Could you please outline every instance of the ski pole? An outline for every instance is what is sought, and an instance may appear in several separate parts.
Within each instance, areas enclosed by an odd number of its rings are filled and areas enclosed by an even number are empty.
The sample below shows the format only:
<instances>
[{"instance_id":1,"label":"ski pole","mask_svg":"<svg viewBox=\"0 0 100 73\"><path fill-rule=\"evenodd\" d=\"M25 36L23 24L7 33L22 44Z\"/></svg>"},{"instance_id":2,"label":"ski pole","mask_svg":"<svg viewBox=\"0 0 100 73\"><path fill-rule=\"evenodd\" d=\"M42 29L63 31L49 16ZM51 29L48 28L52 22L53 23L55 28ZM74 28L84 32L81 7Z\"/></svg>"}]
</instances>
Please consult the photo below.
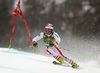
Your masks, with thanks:
<instances>
[{"instance_id":1,"label":"ski pole","mask_svg":"<svg viewBox=\"0 0 100 73\"><path fill-rule=\"evenodd\" d=\"M64 50L77 54L81 55L86 57L93 58L93 57L86 55L73 51L66 49L65 49L61 47L59 48L62 48Z\"/></svg>"},{"instance_id":2,"label":"ski pole","mask_svg":"<svg viewBox=\"0 0 100 73\"><path fill-rule=\"evenodd\" d=\"M91 58L93 58L93 57L86 55L73 51L66 49L65 49L61 47L60 48L64 49L62 50L66 50L66 51L74 53L80 55ZM54 47L57 47L55 44ZM33 46L29 46L29 48L31 47Z\"/></svg>"}]
</instances>

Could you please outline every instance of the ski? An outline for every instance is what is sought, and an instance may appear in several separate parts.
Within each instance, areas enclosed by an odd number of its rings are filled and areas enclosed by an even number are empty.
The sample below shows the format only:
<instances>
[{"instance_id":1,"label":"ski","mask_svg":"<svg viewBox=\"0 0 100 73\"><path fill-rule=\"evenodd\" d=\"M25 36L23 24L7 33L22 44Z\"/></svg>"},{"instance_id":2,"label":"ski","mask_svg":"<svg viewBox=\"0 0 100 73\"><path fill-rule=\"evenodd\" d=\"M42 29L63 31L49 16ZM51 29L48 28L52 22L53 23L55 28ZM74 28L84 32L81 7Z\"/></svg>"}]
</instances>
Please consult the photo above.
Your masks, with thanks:
<instances>
[{"instance_id":1,"label":"ski","mask_svg":"<svg viewBox=\"0 0 100 73\"><path fill-rule=\"evenodd\" d=\"M70 66L69 64L65 63L62 64L56 61L51 62L55 65L59 65L67 67L78 68L80 66L76 67L75 65Z\"/></svg>"},{"instance_id":2,"label":"ski","mask_svg":"<svg viewBox=\"0 0 100 73\"><path fill-rule=\"evenodd\" d=\"M59 65L67 67L71 67L66 63L64 63L62 64L56 61L51 62L55 65Z\"/></svg>"},{"instance_id":3,"label":"ski","mask_svg":"<svg viewBox=\"0 0 100 73\"><path fill-rule=\"evenodd\" d=\"M57 65L55 64L61 65L61 63L56 62L58 61L53 61L53 64Z\"/></svg>"}]
</instances>

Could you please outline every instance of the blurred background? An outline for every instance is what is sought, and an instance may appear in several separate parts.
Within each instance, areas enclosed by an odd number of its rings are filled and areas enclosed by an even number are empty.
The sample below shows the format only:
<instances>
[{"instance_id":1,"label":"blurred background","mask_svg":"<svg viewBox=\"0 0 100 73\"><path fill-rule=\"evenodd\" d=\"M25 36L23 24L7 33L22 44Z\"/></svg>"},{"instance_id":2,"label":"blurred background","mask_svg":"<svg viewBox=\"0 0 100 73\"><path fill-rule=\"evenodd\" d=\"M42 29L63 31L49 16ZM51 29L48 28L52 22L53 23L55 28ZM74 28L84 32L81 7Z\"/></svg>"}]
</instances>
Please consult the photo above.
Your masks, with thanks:
<instances>
[{"instance_id":1,"label":"blurred background","mask_svg":"<svg viewBox=\"0 0 100 73\"><path fill-rule=\"evenodd\" d=\"M61 49L65 55L77 61L85 61L94 60L100 63L100 23L100 0L21 0L21 9L24 15L26 20L29 27L32 38L33 38L41 32L45 31L44 30L45 25L48 23L52 23L54 26L54 31L58 33L62 40L59 46L62 47ZM0 47L9 47L10 39L14 22L15 17L12 14L19 0L0 0ZM15 27L14 35L12 41L12 48L22 48L21 52L22 51L29 52L32 52L31 48L28 47L31 46L30 40L26 26L24 22L23 18L18 16L17 19ZM37 54L46 55L48 56L47 52L46 54L46 49L42 40L41 40L38 42L39 46L38 48L34 48L35 53ZM67 49L80 53L94 57L93 59L79 55L69 52L65 49Z\"/></svg>"}]
</instances>

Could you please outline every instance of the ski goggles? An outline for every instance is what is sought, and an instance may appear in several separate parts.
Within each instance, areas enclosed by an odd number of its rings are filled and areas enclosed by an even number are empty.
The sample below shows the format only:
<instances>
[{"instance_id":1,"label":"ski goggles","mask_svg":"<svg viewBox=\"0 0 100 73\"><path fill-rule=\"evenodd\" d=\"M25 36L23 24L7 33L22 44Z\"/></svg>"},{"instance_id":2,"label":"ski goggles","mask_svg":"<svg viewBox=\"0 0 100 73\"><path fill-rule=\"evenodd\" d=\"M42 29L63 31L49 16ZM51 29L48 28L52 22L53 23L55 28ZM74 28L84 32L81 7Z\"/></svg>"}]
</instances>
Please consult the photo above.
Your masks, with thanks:
<instances>
[{"instance_id":1,"label":"ski goggles","mask_svg":"<svg viewBox=\"0 0 100 73\"><path fill-rule=\"evenodd\" d=\"M51 33L52 29L50 29L46 28L45 31L50 31Z\"/></svg>"}]
</instances>

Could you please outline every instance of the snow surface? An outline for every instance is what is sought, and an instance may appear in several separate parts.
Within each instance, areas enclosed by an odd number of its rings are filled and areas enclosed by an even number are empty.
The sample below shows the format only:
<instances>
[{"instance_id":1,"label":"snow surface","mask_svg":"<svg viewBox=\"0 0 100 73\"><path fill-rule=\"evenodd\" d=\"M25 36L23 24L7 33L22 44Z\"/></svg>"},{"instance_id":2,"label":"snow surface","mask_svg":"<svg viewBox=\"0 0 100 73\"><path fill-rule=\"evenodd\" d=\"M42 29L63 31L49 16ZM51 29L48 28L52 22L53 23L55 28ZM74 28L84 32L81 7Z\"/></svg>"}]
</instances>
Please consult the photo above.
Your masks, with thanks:
<instances>
[{"instance_id":1,"label":"snow surface","mask_svg":"<svg viewBox=\"0 0 100 73\"><path fill-rule=\"evenodd\" d=\"M89 62L84 64L85 63L80 63L76 62L80 65L80 68L76 69L74 69L70 67L66 67L58 65L54 65L53 66L52 61L56 60L53 58L44 56L35 54L29 53L18 51L14 50L16 51L9 51L9 49L7 48L0 48L0 73L100 73L100 68L98 68L96 62L94 61ZM5 52L6 51L8 52Z\"/></svg>"}]
</instances>

